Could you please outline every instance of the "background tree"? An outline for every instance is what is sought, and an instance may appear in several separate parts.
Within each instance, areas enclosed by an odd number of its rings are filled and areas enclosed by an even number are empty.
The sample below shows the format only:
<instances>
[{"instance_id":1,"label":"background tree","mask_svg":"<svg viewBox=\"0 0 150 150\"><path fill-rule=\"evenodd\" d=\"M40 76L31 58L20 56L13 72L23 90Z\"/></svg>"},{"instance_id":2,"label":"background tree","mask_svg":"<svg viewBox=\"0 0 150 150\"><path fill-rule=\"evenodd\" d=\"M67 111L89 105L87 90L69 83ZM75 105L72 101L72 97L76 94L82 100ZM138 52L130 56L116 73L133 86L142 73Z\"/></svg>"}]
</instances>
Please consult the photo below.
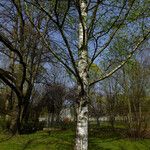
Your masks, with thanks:
<instances>
[{"instance_id":1,"label":"background tree","mask_svg":"<svg viewBox=\"0 0 150 150\"><path fill-rule=\"evenodd\" d=\"M20 132L22 125L28 120L29 112L28 108L30 104L30 101L34 84L38 78L39 75L43 73L44 69L43 70L43 65L45 58L49 58L48 53L42 42L37 41L40 37L39 33L34 30L32 26L24 15L24 8L21 1L13 1L7 2L1 1L1 8L3 12L1 16L1 26L0 41L3 43L1 53L5 54L6 58L10 59L10 69L6 68L0 68L0 79L7 85L11 88L11 97L13 97L13 103L12 110L12 115L10 129L13 133ZM34 16L39 28L42 26L42 21L44 20L43 15L39 14ZM11 24L5 21L11 20ZM5 28L6 26L10 26L9 29ZM5 16L5 20L3 19ZM47 56L44 55L47 54ZM45 32L46 34L46 29Z\"/></svg>"}]
</instances>

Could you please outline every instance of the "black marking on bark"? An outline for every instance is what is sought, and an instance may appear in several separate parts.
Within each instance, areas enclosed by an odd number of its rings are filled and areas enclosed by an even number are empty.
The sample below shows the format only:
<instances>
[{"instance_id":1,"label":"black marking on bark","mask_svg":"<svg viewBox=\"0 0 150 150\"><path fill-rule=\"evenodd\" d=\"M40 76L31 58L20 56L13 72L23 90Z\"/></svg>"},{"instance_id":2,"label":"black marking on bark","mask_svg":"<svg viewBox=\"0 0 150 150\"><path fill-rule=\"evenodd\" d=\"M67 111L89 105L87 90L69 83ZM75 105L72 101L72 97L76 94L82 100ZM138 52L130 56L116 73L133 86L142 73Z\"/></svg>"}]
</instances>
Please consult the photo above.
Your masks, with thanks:
<instances>
[{"instance_id":1,"label":"black marking on bark","mask_svg":"<svg viewBox=\"0 0 150 150\"><path fill-rule=\"evenodd\" d=\"M81 106L82 107L86 107L84 106L88 105L88 101L84 101Z\"/></svg>"}]
</instances>

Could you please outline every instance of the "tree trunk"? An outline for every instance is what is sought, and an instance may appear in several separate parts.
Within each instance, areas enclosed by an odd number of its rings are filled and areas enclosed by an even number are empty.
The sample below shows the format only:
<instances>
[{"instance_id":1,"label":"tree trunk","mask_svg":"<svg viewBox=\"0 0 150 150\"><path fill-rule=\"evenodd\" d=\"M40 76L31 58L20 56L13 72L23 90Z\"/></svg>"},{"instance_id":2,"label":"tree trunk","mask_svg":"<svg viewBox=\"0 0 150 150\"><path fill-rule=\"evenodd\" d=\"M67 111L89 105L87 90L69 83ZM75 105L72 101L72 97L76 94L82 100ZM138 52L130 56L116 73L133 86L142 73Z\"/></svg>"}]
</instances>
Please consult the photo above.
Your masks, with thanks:
<instances>
[{"instance_id":1,"label":"tree trunk","mask_svg":"<svg viewBox=\"0 0 150 150\"><path fill-rule=\"evenodd\" d=\"M29 104L29 100L25 100L27 101L23 103L25 104L22 105L22 108L20 116L20 121L22 125L23 125L28 122L30 113L29 106L30 102Z\"/></svg>"},{"instance_id":2,"label":"tree trunk","mask_svg":"<svg viewBox=\"0 0 150 150\"><path fill-rule=\"evenodd\" d=\"M51 124L50 124L52 128L54 124L54 113L52 111L51 116Z\"/></svg>"},{"instance_id":3,"label":"tree trunk","mask_svg":"<svg viewBox=\"0 0 150 150\"><path fill-rule=\"evenodd\" d=\"M82 96L80 99L80 101L77 107L77 120L76 135L76 141L75 150L87 150L88 148L88 105L87 100L88 102L87 96Z\"/></svg>"},{"instance_id":4,"label":"tree trunk","mask_svg":"<svg viewBox=\"0 0 150 150\"><path fill-rule=\"evenodd\" d=\"M23 109L22 104L23 98L18 96L15 98L14 97L14 101L12 114L11 117L12 115L11 120L10 129L11 133L16 134L18 133L19 135L21 133L22 121L21 123L22 119L22 115Z\"/></svg>"},{"instance_id":5,"label":"tree trunk","mask_svg":"<svg viewBox=\"0 0 150 150\"><path fill-rule=\"evenodd\" d=\"M101 127L100 126L99 116L96 117L97 127Z\"/></svg>"},{"instance_id":6,"label":"tree trunk","mask_svg":"<svg viewBox=\"0 0 150 150\"><path fill-rule=\"evenodd\" d=\"M79 60L78 65L79 75L82 80L82 84L80 83L78 83L78 90L79 92L76 111L77 113L77 120L76 133L76 137L75 150L87 150L88 148L88 88L89 90L88 81L88 59L87 40L87 33L86 24L87 14L86 10L87 4L86 0L80 0L80 8L81 14L79 26Z\"/></svg>"},{"instance_id":7,"label":"tree trunk","mask_svg":"<svg viewBox=\"0 0 150 150\"><path fill-rule=\"evenodd\" d=\"M13 135L14 134L20 133L20 128L21 127L20 120L20 116L21 108L19 107L17 102L15 101L17 100L15 100L13 108L12 117L11 118L10 131Z\"/></svg>"},{"instance_id":8,"label":"tree trunk","mask_svg":"<svg viewBox=\"0 0 150 150\"><path fill-rule=\"evenodd\" d=\"M56 115L56 124L59 125L60 123L60 112L57 112Z\"/></svg>"},{"instance_id":9,"label":"tree trunk","mask_svg":"<svg viewBox=\"0 0 150 150\"><path fill-rule=\"evenodd\" d=\"M113 132L115 130L114 126L115 120L115 118L113 114L112 117L111 115L109 119L112 130Z\"/></svg>"},{"instance_id":10,"label":"tree trunk","mask_svg":"<svg viewBox=\"0 0 150 150\"><path fill-rule=\"evenodd\" d=\"M48 129L50 127L51 121L51 114L52 113L48 112L47 125Z\"/></svg>"},{"instance_id":11,"label":"tree trunk","mask_svg":"<svg viewBox=\"0 0 150 150\"><path fill-rule=\"evenodd\" d=\"M10 117L7 113L10 111L9 106L9 100L7 99L9 99L7 95L6 95L5 100L6 98L5 103L5 111L7 112L5 116L5 121L8 123L10 121ZM6 93L8 92L6 87Z\"/></svg>"},{"instance_id":12,"label":"tree trunk","mask_svg":"<svg viewBox=\"0 0 150 150\"><path fill-rule=\"evenodd\" d=\"M8 113L11 109L12 111L13 103L13 98L14 96L13 91L11 88L10 91L7 87L6 89L6 93L10 93L10 97L9 94L6 96L5 109ZM9 69L11 73L14 73L14 66L15 56L14 52L10 52L10 57L11 55L10 60L10 62ZM11 118L10 116L6 114L5 119L5 120L7 123L10 122Z\"/></svg>"}]
</instances>

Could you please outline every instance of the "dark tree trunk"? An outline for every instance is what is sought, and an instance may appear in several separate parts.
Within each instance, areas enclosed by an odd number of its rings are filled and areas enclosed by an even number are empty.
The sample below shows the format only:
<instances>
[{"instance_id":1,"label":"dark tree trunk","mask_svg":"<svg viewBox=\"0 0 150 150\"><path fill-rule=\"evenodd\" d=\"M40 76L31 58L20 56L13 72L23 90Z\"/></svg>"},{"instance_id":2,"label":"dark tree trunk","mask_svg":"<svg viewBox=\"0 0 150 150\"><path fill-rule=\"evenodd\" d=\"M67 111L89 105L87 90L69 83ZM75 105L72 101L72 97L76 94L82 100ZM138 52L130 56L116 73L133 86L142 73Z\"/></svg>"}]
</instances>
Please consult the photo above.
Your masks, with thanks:
<instances>
[{"instance_id":1,"label":"dark tree trunk","mask_svg":"<svg viewBox=\"0 0 150 150\"><path fill-rule=\"evenodd\" d=\"M17 106L19 105L13 104L15 105L13 110L10 124L10 129L9 129L12 134L20 134L21 126L20 117L21 111L21 107Z\"/></svg>"},{"instance_id":2,"label":"dark tree trunk","mask_svg":"<svg viewBox=\"0 0 150 150\"><path fill-rule=\"evenodd\" d=\"M100 125L99 117L96 117L97 125L98 128Z\"/></svg>"}]
</instances>

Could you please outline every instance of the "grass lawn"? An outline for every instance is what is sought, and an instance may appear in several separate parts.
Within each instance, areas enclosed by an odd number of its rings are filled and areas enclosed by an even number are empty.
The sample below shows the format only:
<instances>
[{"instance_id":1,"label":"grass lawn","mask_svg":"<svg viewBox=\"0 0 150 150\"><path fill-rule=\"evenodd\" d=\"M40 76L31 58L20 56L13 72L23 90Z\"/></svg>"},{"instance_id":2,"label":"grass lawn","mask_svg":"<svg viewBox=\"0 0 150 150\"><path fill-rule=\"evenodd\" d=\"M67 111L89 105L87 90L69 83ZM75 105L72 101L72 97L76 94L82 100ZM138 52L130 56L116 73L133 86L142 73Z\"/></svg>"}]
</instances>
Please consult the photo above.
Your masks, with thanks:
<instances>
[{"instance_id":1,"label":"grass lawn","mask_svg":"<svg viewBox=\"0 0 150 150\"><path fill-rule=\"evenodd\" d=\"M11 136L7 134L0 134L0 150L73 150L74 140L74 136L75 138L74 132L71 130L68 130L64 131L52 131L50 135L46 132L43 131L31 134L25 135L21 135ZM89 150L150 150L150 139L147 139L135 141L121 138L119 134L114 133L106 131L101 131L92 130L91 132L90 130L89 146Z\"/></svg>"}]
</instances>

